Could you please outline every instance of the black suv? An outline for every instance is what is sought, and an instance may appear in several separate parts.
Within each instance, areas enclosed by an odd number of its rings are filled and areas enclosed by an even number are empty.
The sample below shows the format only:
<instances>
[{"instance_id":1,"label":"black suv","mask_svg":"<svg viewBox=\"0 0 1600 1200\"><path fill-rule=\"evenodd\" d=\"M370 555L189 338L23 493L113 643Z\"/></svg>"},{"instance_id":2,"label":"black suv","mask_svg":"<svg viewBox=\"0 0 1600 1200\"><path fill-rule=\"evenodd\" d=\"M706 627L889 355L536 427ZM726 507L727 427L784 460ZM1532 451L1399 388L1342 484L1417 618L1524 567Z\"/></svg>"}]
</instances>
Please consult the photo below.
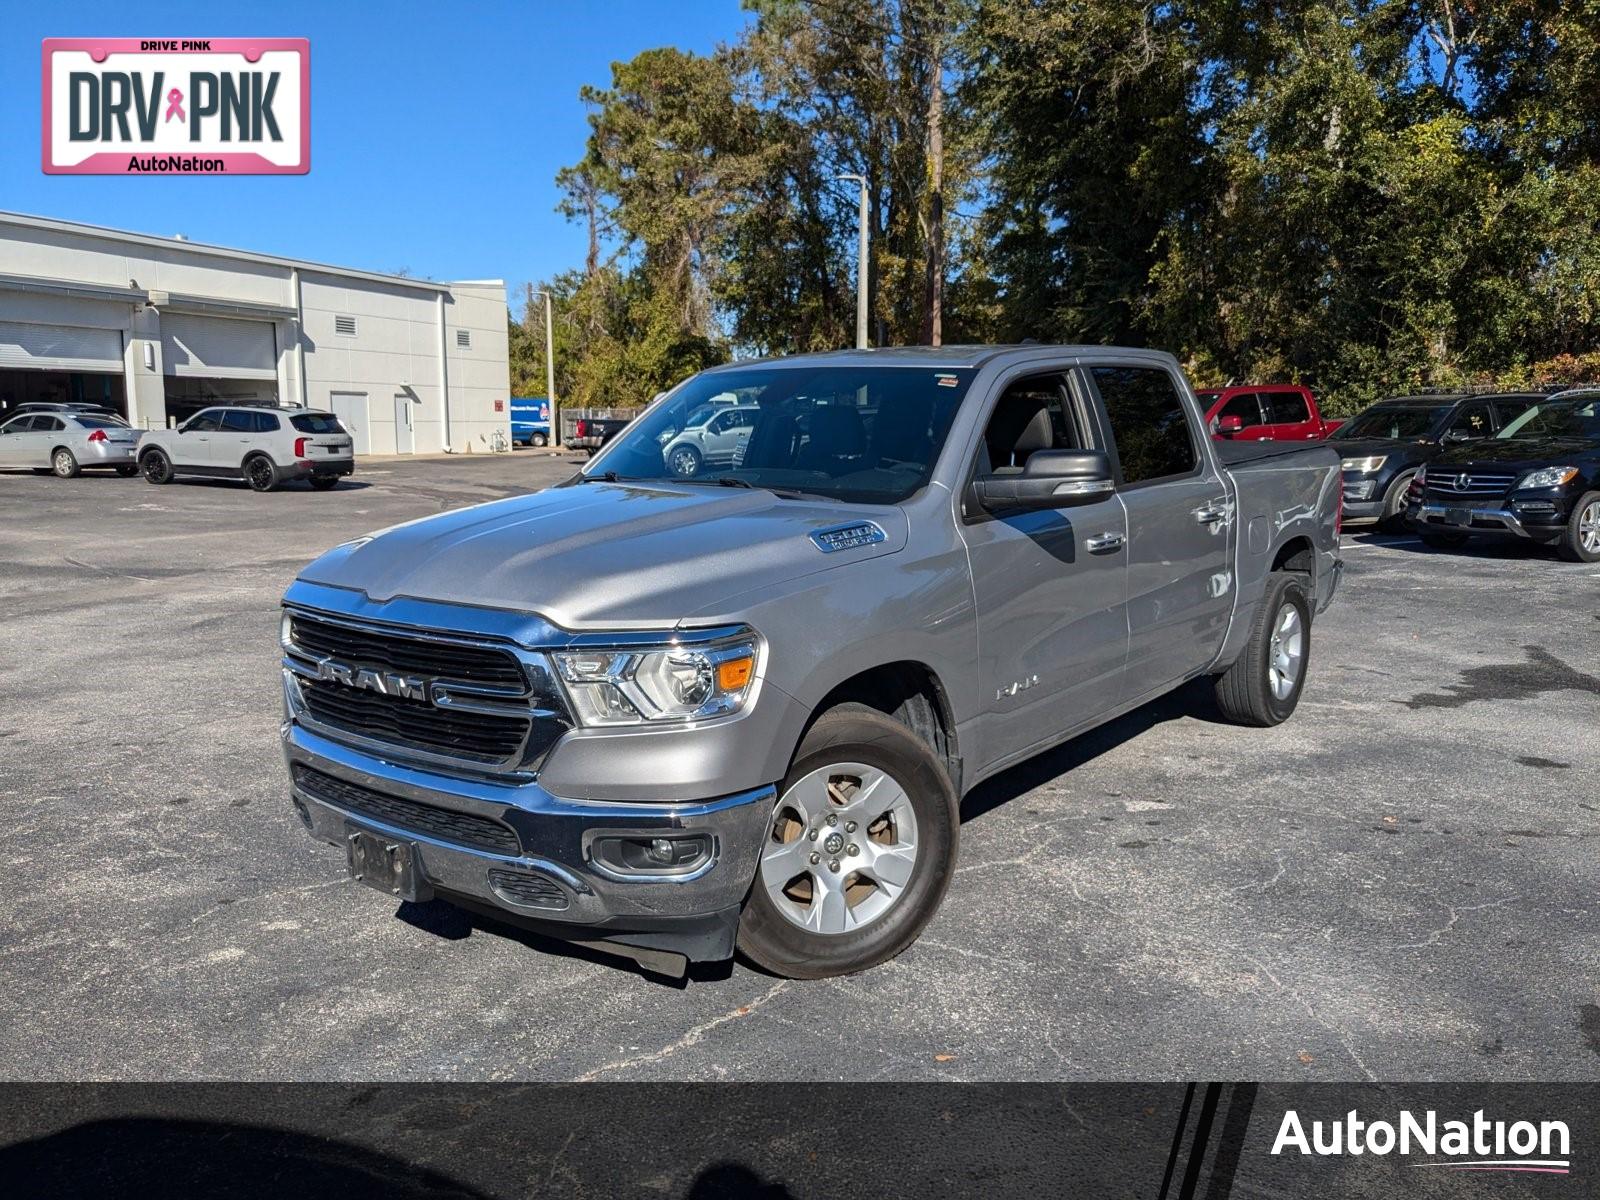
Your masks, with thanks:
<instances>
[{"instance_id":1,"label":"black suv","mask_svg":"<svg viewBox=\"0 0 1600 1200\"><path fill-rule=\"evenodd\" d=\"M1599 389L1568 392L1540 400L1487 441L1446 449L1420 472L1408 490L1406 517L1430 545L1455 546L1478 534L1521 537L1556 546L1565 559L1600 563L1600 393Z\"/></svg>"},{"instance_id":2,"label":"black suv","mask_svg":"<svg viewBox=\"0 0 1600 1200\"><path fill-rule=\"evenodd\" d=\"M1418 470L1449 446L1489 438L1543 398L1544 394L1508 393L1493 395L1446 394L1405 396L1378 402L1338 428L1327 440L1341 455L1343 466L1344 523L1350 526L1375 522L1391 528L1402 523L1408 487Z\"/></svg>"}]
</instances>

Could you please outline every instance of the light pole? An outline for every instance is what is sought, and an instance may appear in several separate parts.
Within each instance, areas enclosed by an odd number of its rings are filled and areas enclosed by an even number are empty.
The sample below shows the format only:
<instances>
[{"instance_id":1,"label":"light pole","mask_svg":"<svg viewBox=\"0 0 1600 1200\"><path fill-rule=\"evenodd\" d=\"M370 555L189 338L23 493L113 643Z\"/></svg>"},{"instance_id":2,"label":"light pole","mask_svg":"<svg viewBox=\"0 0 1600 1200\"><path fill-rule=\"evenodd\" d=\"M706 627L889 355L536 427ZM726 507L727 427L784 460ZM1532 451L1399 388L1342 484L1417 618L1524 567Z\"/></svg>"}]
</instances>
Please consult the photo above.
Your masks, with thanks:
<instances>
[{"instance_id":1,"label":"light pole","mask_svg":"<svg viewBox=\"0 0 1600 1200\"><path fill-rule=\"evenodd\" d=\"M547 290L534 290L531 295L542 296L545 303L546 347L547 375L547 392L550 411L551 444L553 449L559 451L562 445L559 418L559 406L555 392L553 346L553 317L552 294Z\"/></svg>"},{"instance_id":2,"label":"light pole","mask_svg":"<svg viewBox=\"0 0 1600 1200\"><path fill-rule=\"evenodd\" d=\"M868 222L868 181L863 175L843 174L835 177L839 180L856 182L859 186L857 295L857 329L856 342L857 348L865 349L868 344L868 259L869 245Z\"/></svg>"}]
</instances>

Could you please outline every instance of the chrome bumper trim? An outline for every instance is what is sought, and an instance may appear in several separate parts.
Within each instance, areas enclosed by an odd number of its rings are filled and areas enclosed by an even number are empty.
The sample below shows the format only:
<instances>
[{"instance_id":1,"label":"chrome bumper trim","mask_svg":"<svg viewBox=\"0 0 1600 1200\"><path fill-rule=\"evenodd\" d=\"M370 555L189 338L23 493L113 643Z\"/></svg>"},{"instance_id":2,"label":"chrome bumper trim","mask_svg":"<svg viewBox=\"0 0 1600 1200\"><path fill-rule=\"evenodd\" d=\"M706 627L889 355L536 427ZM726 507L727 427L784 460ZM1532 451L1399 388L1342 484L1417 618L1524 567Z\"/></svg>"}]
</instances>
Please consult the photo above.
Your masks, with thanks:
<instances>
[{"instance_id":1,"label":"chrome bumper trim","mask_svg":"<svg viewBox=\"0 0 1600 1200\"><path fill-rule=\"evenodd\" d=\"M1516 513L1507 509L1492 509L1468 508L1474 522L1481 520L1494 521L1510 532L1525 538L1532 537ZM1447 531L1466 533L1487 531L1474 530L1472 526L1460 526L1446 523L1444 518L1448 508L1464 506L1448 506L1423 503L1411 515L1411 519L1426 524L1434 524L1433 517Z\"/></svg>"}]
</instances>

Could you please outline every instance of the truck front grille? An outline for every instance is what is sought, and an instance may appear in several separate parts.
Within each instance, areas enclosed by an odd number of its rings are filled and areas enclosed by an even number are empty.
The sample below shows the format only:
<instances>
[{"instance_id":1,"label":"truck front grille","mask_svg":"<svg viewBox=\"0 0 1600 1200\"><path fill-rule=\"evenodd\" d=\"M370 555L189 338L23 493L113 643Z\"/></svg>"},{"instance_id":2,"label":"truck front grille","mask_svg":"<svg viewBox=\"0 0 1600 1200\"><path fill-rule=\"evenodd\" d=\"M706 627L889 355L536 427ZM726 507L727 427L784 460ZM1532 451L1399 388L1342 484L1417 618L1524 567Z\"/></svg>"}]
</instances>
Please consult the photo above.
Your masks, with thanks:
<instances>
[{"instance_id":1,"label":"truck front grille","mask_svg":"<svg viewBox=\"0 0 1600 1200\"><path fill-rule=\"evenodd\" d=\"M476 772L535 771L550 747L573 723L543 655L451 634L432 636L292 608L285 619L284 666L293 678L304 720L331 737L389 748L417 759Z\"/></svg>"},{"instance_id":2,"label":"truck front grille","mask_svg":"<svg viewBox=\"0 0 1600 1200\"><path fill-rule=\"evenodd\" d=\"M511 828L492 819L382 793L298 764L293 769L294 785L310 797L358 817L364 816L391 826L441 841L512 857L521 854L520 840Z\"/></svg>"},{"instance_id":3,"label":"truck front grille","mask_svg":"<svg viewBox=\"0 0 1600 1200\"><path fill-rule=\"evenodd\" d=\"M1516 479L1515 475L1500 473L1435 471L1430 468L1427 475L1426 491L1429 496L1441 502L1448 502L1452 500L1498 498L1508 493Z\"/></svg>"}]
</instances>

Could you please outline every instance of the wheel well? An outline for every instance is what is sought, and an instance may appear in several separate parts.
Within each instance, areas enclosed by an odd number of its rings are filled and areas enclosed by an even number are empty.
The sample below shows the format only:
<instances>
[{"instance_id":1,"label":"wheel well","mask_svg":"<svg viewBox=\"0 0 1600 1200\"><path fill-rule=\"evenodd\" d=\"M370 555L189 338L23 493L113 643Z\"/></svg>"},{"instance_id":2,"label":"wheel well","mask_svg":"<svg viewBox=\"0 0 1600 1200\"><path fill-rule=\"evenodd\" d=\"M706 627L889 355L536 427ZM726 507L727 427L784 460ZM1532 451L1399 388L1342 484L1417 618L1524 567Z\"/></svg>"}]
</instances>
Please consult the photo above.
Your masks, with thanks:
<instances>
[{"instance_id":1,"label":"wheel well","mask_svg":"<svg viewBox=\"0 0 1600 1200\"><path fill-rule=\"evenodd\" d=\"M933 748L959 791L961 784L961 762L958 751L954 718L945 689L935 673L924 664L913 661L902 661L878 666L856 674L834 687L814 709L815 716L843 703L860 703L884 713L904 724Z\"/></svg>"},{"instance_id":2,"label":"wheel well","mask_svg":"<svg viewBox=\"0 0 1600 1200\"><path fill-rule=\"evenodd\" d=\"M1288 541L1278 550L1271 568L1274 572L1282 570L1302 572L1314 577L1316 561L1314 549L1309 539L1304 537L1296 537Z\"/></svg>"}]
</instances>

